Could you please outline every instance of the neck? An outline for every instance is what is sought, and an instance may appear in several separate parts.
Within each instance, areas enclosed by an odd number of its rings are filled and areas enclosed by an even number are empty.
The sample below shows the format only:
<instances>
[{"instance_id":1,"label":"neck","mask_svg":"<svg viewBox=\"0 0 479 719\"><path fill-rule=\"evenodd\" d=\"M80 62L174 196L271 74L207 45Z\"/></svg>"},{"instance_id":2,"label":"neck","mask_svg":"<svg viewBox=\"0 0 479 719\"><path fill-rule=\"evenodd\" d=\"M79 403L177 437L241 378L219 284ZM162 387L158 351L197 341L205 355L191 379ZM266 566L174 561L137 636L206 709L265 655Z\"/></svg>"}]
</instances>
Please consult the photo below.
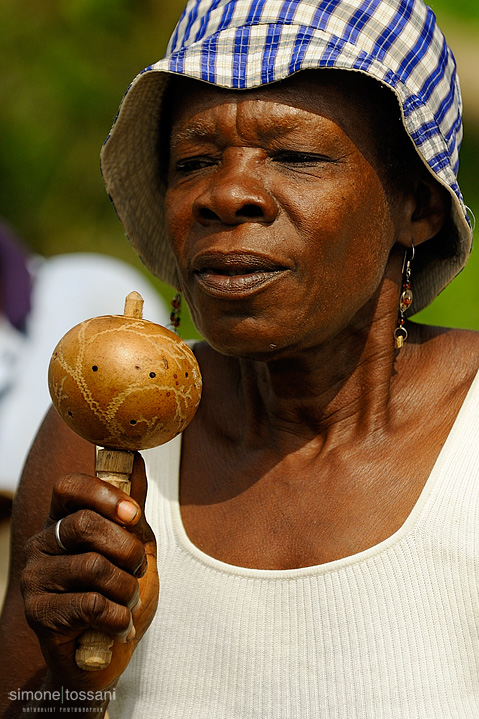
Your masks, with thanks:
<instances>
[{"instance_id":1,"label":"neck","mask_svg":"<svg viewBox=\"0 0 479 719\"><path fill-rule=\"evenodd\" d=\"M414 352L413 342L407 344L398 352L394 345L393 335L396 324L399 292L400 257L391 272L387 273L374 299L369 304L373 309L368 317L363 309L347 327L328 342L290 356L284 356L264 362L243 359L238 361L217 356L216 362L224 363L227 368L224 382L219 381L215 406L222 405L220 413L222 426L235 428L232 432L236 440L248 444L278 446L286 439L289 443L311 441L332 446L379 432L385 427L394 407L395 388L402 380L403 373L399 368L407 365ZM231 387L237 388L231 402L225 403L223 398L231 393ZM230 423L225 417L230 406ZM205 376L205 387L210 384Z\"/></svg>"},{"instance_id":2,"label":"neck","mask_svg":"<svg viewBox=\"0 0 479 719\"><path fill-rule=\"evenodd\" d=\"M296 359L260 364L241 363L243 396L250 405L249 416L257 418L262 416L257 412L262 409L263 418L268 418L271 426L301 435L324 436L339 428L361 434L377 430L387 416L391 396L395 351L387 346L392 343L392 334L373 332L360 351L358 336L349 337L339 344L335 342L317 352L313 350Z\"/></svg>"}]
</instances>

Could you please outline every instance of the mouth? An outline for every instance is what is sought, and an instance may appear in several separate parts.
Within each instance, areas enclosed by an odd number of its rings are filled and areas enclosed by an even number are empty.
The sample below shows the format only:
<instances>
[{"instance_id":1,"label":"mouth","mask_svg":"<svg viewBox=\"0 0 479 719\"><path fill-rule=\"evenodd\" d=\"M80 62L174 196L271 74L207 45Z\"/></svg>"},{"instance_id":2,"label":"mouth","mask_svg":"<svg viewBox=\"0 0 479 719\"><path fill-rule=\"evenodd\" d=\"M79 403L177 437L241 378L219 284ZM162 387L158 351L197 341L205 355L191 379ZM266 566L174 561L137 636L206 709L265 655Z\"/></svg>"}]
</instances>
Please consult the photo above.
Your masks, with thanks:
<instances>
[{"instance_id":1,"label":"mouth","mask_svg":"<svg viewBox=\"0 0 479 719\"><path fill-rule=\"evenodd\" d=\"M262 289L276 281L291 269L267 257L248 253L225 254L221 253L209 253L196 256L193 265L194 273L196 280L206 292L217 296L240 297L251 294Z\"/></svg>"}]
</instances>

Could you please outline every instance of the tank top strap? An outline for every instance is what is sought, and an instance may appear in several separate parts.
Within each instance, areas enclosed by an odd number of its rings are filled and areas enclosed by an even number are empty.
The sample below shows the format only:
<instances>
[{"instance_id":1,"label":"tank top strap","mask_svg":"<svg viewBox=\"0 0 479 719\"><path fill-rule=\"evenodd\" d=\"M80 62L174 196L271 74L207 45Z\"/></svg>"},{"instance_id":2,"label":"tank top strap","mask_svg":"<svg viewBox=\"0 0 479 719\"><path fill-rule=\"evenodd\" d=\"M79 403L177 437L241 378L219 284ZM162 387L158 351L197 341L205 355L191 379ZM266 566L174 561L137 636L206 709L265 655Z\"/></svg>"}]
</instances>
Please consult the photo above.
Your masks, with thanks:
<instances>
[{"instance_id":1,"label":"tank top strap","mask_svg":"<svg viewBox=\"0 0 479 719\"><path fill-rule=\"evenodd\" d=\"M145 511L146 517L156 537L159 555L158 559L160 564L163 555L167 555L171 545L175 542L171 506L177 501L179 482L179 476L181 456L181 434L179 436L163 445L141 452L145 462L148 481L148 490Z\"/></svg>"}]
</instances>

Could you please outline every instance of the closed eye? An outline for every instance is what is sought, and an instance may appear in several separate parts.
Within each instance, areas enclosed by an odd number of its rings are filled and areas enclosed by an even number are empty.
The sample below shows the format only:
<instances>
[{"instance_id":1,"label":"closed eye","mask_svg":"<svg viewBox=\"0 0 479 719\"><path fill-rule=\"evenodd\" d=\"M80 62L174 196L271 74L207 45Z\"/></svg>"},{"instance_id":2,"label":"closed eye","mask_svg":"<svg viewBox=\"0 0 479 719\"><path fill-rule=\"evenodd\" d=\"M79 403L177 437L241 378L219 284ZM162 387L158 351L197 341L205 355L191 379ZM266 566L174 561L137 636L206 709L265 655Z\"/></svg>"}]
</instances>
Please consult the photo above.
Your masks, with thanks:
<instances>
[{"instance_id":1,"label":"closed eye","mask_svg":"<svg viewBox=\"0 0 479 719\"><path fill-rule=\"evenodd\" d=\"M315 153L302 152L298 151L283 150L274 153L272 156L273 161L288 165L292 165L311 166L316 165L319 163L332 162L331 158Z\"/></svg>"},{"instance_id":2,"label":"closed eye","mask_svg":"<svg viewBox=\"0 0 479 719\"><path fill-rule=\"evenodd\" d=\"M177 161L175 165L176 171L182 174L187 174L196 172L216 164L216 160L214 158L206 156L194 156Z\"/></svg>"}]
</instances>

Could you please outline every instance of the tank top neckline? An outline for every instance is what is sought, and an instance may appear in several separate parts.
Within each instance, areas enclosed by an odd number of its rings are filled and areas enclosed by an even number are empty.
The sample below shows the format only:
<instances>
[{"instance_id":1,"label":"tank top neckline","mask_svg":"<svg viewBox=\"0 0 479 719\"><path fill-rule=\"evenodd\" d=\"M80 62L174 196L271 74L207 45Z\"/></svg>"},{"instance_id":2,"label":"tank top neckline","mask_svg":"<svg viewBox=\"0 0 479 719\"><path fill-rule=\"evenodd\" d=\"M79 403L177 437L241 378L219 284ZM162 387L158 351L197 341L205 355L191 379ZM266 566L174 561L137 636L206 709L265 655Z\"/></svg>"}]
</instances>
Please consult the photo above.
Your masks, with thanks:
<instances>
[{"instance_id":1,"label":"tank top neckline","mask_svg":"<svg viewBox=\"0 0 479 719\"><path fill-rule=\"evenodd\" d=\"M171 472L169 472L169 485L170 509L174 533L179 547L197 561L209 568L220 572L259 579L296 579L315 575L335 572L359 563L365 562L371 558L394 547L411 534L418 525L421 517L440 478L448 458L457 442L461 439L463 430L468 424L468 418L479 398L479 372L478 370L451 429L440 451L429 476L424 485L419 497L405 521L398 530L384 540L364 550L349 556L317 565L281 570L273 570L244 567L227 563L217 559L202 551L189 539L182 521L179 497L179 487L181 452L181 435L170 443Z\"/></svg>"}]
</instances>

